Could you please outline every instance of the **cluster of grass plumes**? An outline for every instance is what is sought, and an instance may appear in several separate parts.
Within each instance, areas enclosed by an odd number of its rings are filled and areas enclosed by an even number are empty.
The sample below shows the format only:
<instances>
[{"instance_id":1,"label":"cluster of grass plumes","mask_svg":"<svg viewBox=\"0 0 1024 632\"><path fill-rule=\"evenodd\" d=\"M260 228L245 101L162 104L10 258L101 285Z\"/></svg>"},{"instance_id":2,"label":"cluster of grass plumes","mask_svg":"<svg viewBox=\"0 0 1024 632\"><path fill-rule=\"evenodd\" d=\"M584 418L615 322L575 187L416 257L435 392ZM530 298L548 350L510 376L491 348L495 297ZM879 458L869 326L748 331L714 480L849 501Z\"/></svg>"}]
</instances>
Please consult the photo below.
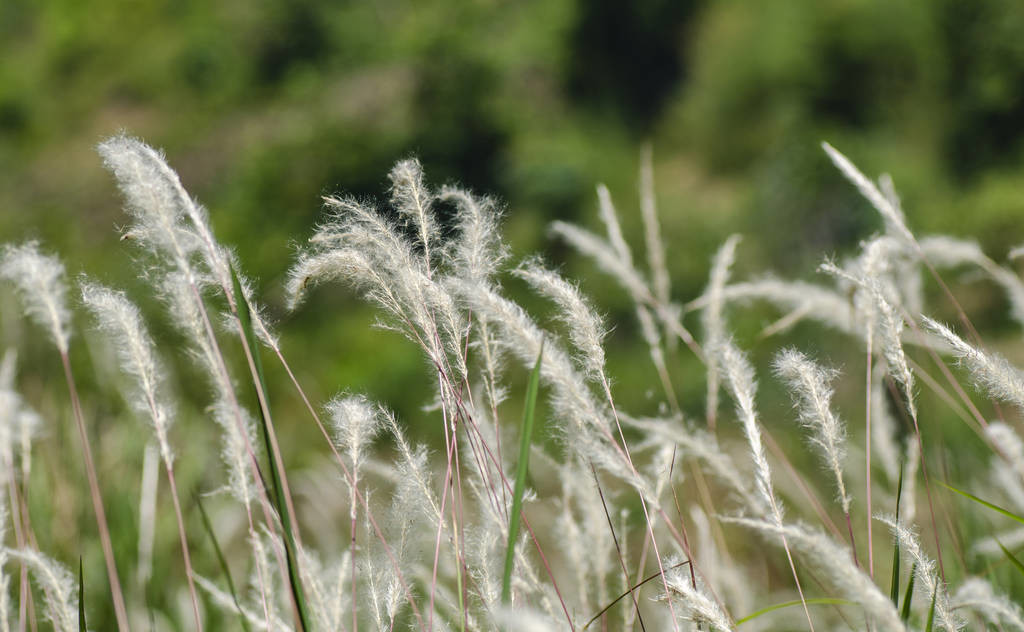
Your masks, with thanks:
<instances>
[{"instance_id":1,"label":"cluster of grass plumes","mask_svg":"<svg viewBox=\"0 0 1024 632\"><path fill-rule=\"evenodd\" d=\"M69 281L62 264L34 242L4 248L0 275L15 285L27 316L45 330L62 363L108 579L73 580L73 559L56 560L40 550L29 505L33 438L48 424L18 392L13 351L0 369L0 480L5 490L0 529L9 534L0 553L0 630L51 623L56 630L84 629L89 612L112 612L119 630L145 628L155 615L137 588L119 582L133 556L115 548L103 506L113 503L92 456L93 426L75 383L73 312L89 312L124 373L124 399L155 438L143 480L137 564L152 557L156 459L163 463L176 524L181 570L163 578L163 592L183 585L183 607L160 613L170 627L230 626L250 630L377 630L786 629L954 630L985 623L1023 630L1016 548L1024 543L1024 531L1006 527L1024 511L1024 449L1017 417L993 420L980 412L986 396L1024 408L1024 376L1007 360L986 348L937 270L971 265L1006 291L1017 319L1024 283L973 245L944 237L918 240L908 227L889 179L874 183L828 145L825 152L884 218L886 229L847 261L823 263L824 283L730 279L741 241L729 238L711 262L706 292L687 303L674 302L656 210L649 153L643 162L641 205L646 261L636 262L607 188L597 188L606 237L557 221L551 230L619 281L631 299L661 393L655 417L620 407L605 347L610 326L576 284L536 257L513 263L499 233L499 204L456 187L431 188L416 160L401 161L392 169L387 213L375 203L342 196L325 197L327 216L297 256L285 286L288 306L299 310L306 295L330 280L349 284L381 311L380 327L401 333L422 353L434 395L421 421L436 429L441 450L416 445L388 407L348 392L321 403L309 400L231 251L216 240L203 208L189 196L160 153L134 138L115 137L99 148L124 195L132 222L125 233L141 252L145 278L208 384L209 397L198 414L185 414L173 395L163 349L149 334L143 314L126 294L85 278ZM841 373L798 345L776 352L772 377L790 391L796 411L763 416L753 361L733 336L726 318L756 299L783 311L757 344L810 319L853 341L864 364ZM287 466L274 429L283 424L314 424L324 441L311 449L330 456L330 486L300 505L288 480L309 478ZM991 472L951 471L932 435L946 433L918 401L926 387L974 433ZM181 428L204 420L220 429L223 466L220 489L184 488L175 473L192 458ZM681 353L705 365L706 397L700 402L680 401L671 376ZM268 399L264 358L284 373L306 408L282 417ZM515 278L553 305L553 326L545 327L502 287ZM925 315L924 274L934 279L967 338ZM978 390L972 397L941 358L963 363ZM958 518L956 506L990 513L991 530ZM541 420L555 440L550 446L531 433L540 384ZM533 369L523 414L508 394ZM840 413L836 388L861 395L863 406ZM219 500L211 519L196 493ZM825 477L793 465L818 460ZM334 522L307 524L309 514L333 515ZM683 320L699 310L697 337ZM308 539L336 544L318 552ZM437 205L456 209L443 222ZM803 433L805 442L775 440Z\"/></svg>"}]
</instances>

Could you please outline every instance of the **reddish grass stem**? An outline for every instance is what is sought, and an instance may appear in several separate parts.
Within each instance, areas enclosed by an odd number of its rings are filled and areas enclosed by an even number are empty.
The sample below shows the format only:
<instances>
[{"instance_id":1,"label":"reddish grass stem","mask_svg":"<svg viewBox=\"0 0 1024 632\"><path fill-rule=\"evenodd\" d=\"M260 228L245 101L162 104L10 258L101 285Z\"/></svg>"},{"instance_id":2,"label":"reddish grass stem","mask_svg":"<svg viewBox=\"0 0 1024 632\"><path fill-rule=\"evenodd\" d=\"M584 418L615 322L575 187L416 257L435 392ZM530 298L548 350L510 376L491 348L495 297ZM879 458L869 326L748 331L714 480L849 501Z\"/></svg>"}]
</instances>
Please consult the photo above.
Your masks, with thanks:
<instances>
[{"instance_id":1,"label":"reddish grass stem","mask_svg":"<svg viewBox=\"0 0 1024 632\"><path fill-rule=\"evenodd\" d=\"M80 437L84 462L96 521L101 541L118 629L122 632L130 630L123 594L116 566L110 534L99 486L90 444L86 429L78 393L71 368L68 352L62 349L60 352L66 383L69 390L75 421Z\"/></svg>"}]
</instances>

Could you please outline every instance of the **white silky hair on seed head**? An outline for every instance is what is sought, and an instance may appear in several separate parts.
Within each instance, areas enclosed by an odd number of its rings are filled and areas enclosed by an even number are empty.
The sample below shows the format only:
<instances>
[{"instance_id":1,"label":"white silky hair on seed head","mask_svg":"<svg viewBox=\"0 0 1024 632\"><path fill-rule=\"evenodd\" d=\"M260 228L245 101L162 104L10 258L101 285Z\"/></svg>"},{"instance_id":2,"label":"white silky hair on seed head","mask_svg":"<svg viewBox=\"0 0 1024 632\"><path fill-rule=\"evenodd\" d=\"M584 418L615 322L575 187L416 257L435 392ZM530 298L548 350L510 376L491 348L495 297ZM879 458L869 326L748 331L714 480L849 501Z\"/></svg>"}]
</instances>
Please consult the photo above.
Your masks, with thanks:
<instances>
[{"instance_id":1,"label":"white silky hair on seed head","mask_svg":"<svg viewBox=\"0 0 1024 632\"><path fill-rule=\"evenodd\" d=\"M954 354L969 370L973 379L992 395L1015 404L1019 409L1024 410L1024 374L1002 357L993 353L987 353L973 347L964 341L944 325L927 317L923 317L926 328L937 335L951 346Z\"/></svg>"},{"instance_id":2,"label":"white silky hair on seed head","mask_svg":"<svg viewBox=\"0 0 1024 632\"><path fill-rule=\"evenodd\" d=\"M850 600L860 603L864 608L869 619L874 621L878 630L895 631L907 630L893 602L863 569L856 565L847 547L841 545L821 531L799 524L778 525L772 521L743 518L725 518L724 521L741 525L772 537L771 541L779 543L784 536L795 553L799 553L804 562L817 570L824 583Z\"/></svg>"},{"instance_id":3,"label":"white silky hair on seed head","mask_svg":"<svg viewBox=\"0 0 1024 632\"><path fill-rule=\"evenodd\" d=\"M1021 632L1024 632L1024 615L1019 604L1013 602L1005 595L997 593L991 583L980 578L972 577L963 582L952 598L952 607L956 609L970 609L976 612L989 622L997 626L1002 622Z\"/></svg>"},{"instance_id":4,"label":"white silky hair on seed head","mask_svg":"<svg viewBox=\"0 0 1024 632\"><path fill-rule=\"evenodd\" d=\"M55 560L37 551L30 549L5 549L6 555L26 565L33 575L43 591L47 617L53 624L55 630L62 632L78 632L78 603L76 586L70 572Z\"/></svg>"},{"instance_id":5,"label":"white silky hair on seed head","mask_svg":"<svg viewBox=\"0 0 1024 632\"><path fill-rule=\"evenodd\" d=\"M850 499L843 479L843 464L845 457L845 442L846 436L844 424L831 410L831 400L833 393L831 383L838 373L823 368L795 349L786 349L777 354L774 365L776 373L786 381L797 403L800 423L810 431L809 440L819 448L820 455L835 477L838 496L844 512L849 513Z\"/></svg>"},{"instance_id":6,"label":"white silky hair on seed head","mask_svg":"<svg viewBox=\"0 0 1024 632\"><path fill-rule=\"evenodd\" d=\"M81 284L82 303L93 313L101 330L108 334L117 351L122 370L135 380L136 393L129 399L135 411L148 417L156 433L162 457L169 465L174 459L168 440L167 433L174 416L173 406L162 393L164 378L161 366L155 354L153 342L145 326L139 309L121 292L88 281Z\"/></svg>"},{"instance_id":7,"label":"white silky hair on seed head","mask_svg":"<svg viewBox=\"0 0 1024 632\"><path fill-rule=\"evenodd\" d=\"M335 440L340 447L347 451L350 460L354 468L358 469L362 464L367 446L383 427L380 408L362 395L352 395L348 396L336 396L325 407L330 417Z\"/></svg>"},{"instance_id":8,"label":"white silky hair on seed head","mask_svg":"<svg viewBox=\"0 0 1024 632\"><path fill-rule=\"evenodd\" d=\"M6 245L0 255L0 277L11 281L17 289L27 315L48 332L61 353L67 353L70 336L70 313L66 304L67 291L64 266L58 258L41 253L38 242L31 241L18 245Z\"/></svg>"},{"instance_id":9,"label":"white silky hair on seed head","mask_svg":"<svg viewBox=\"0 0 1024 632\"><path fill-rule=\"evenodd\" d=\"M923 594L930 600L934 594L936 624L949 632L954 632L962 628L963 623L950 607L949 598L945 584L939 577L935 567L935 562L924 553L916 532L903 521L887 515L876 515L875 519L887 525L892 533L897 538L903 556L916 566L916 578Z\"/></svg>"},{"instance_id":10,"label":"white silky hair on seed head","mask_svg":"<svg viewBox=\"0 0 1024 632\"><path fill-rule=\"evenodd\" d=\"M581 292L578 287L564 279L561 275L545 268L539 259L528 259L513 272L532 286L535 291L553 301L560 309L560 316L567 326L570 339L579 352L579 359L589 377L599 380L604 375L605 357L603 342L605 330L602 320Z\"/></svg>"},{"instance_id":11,"label":"white silky hair on seed head","mask_svg":"<svg viewBox=\"0 0 1024 632\"><path fill-rule=\"evenodd\" d=\"M735 629L716 601L709 596L705 588L699 584L694 588L689 572L682 568L676 568L667 572L666 582L670 591L676 594L682 602L683 610L679 615L698 625L705 625L715 632L730 632ZM663 564L666 569L676 567L679 563L678 558L670 558Z\"/></svg>"}]
</instances>

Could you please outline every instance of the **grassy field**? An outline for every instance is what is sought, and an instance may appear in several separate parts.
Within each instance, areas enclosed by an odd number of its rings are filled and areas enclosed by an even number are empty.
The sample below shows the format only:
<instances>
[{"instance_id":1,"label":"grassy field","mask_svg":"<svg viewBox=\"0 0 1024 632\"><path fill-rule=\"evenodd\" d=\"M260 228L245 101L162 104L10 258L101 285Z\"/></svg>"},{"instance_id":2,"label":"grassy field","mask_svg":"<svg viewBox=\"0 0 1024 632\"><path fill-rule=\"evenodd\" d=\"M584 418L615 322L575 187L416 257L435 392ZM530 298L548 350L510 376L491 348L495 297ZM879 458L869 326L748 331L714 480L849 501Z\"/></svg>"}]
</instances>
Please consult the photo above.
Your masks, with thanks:
<instances>
[{"instance_id":1,"label":"grassy field","mask_svg":"<svg viewBox=\"0 0 1024 632\"><path fill-rule=\"evenodd\" d=\"M119 253L140 275L145 299L68 272L58 256L37 241L5 246L0 271L18 296L4 321L22 332L3 362L3 469L6 529L0 621L9 626L73 629L462 629L959 629L983 625L1024 627L1019 606L1024 569L1014 552L1023 544L1024 456L1017 409L1024 407L1024 374L986 345L959 297L978 283L1002 291L1012 321L1024 320L1024 284L1013 270L986 257L975 243L947 237L915 237L888 175L872 181L827 143L824 154L886 225L849 259L824 259L815 283L735 274L745 241L730 236L710 261L704 290L687 302L675 301L649 153L640 169L641 247L627 241L609 189L597 188L603 235L559 220L549 230L621 286L638 324L612 329L580 287L537 257L514 258L503 241L499 202L452 186L433 186L416 159L395 163L386 199L328 196L325 215L296 254L281 290L291 311L323 307L305 300L340 281L372 306L384 331L366 329L368 338L404 337L403 353L419 359L426 404L412 421L344 386L330 399L307 395L307 356L331 347L296 349L265 317L239 257L215 238L206 210L188 194L160 152L132 137L114 136L98 149L124 196L127 215ZM645 385L619 382L608 351L629 335L642 340ZM753 302L775 317L747 333L732 326ZM505 288L519 284L535 295L528 312ZM179 371L200 375L200 393L184 393ZM408 436L412 426L434 433L431 448ZM17 361L21 347L38 357L28 370ZM136 300L163 307L155 317L138 310ZM149 319L174 332L153 338Z\"/></svg>"},{"instance_id":2,"label":"grassy field","mask_svg":"<svg viewBox=\"0 0 1024 632\"><path fill-rule=\"evenodd\" d=\"M997 599L1024 599L1016 516L1024 512L1017 366L1024 366L1019 252L1024 176L1024 10L1006 0L795 0L791 2L542 0L339 3L281 0L247 3L8 0L0 3L0 146L0 455L5 625L19 629L78 628L81 603L91 629L365 629L712 629L926 629L934 595L933 627L983 628L978 608L1013 630L1018 613ZM537 406L527 433L530 386L539 358ZM820 143L841 148L869 178Z\"/></svg>"}]
</instances>

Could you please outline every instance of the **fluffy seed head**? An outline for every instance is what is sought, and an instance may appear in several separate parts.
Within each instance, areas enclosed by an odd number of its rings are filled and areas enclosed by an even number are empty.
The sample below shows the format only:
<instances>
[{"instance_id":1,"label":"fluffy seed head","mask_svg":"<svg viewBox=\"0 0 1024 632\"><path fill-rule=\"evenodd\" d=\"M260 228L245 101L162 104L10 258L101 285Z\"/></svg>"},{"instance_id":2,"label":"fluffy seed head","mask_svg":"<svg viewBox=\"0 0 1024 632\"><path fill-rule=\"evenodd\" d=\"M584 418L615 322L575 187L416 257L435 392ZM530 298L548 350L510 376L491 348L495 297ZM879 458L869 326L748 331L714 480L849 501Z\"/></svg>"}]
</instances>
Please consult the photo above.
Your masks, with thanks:
<instances>
[{"instance_id":1,"label":"fluffy seed head","mask_svg":"<svg viewBox=\"0 0 1024 632\"><path fill-rule=\"evenodd\" d=\"M347 452L351 462L356 469L361 465L367 445L383 427L380 408L361 395L353 396L337 396L325 406L331 420L336 442Z\"/></svg>"},{"instance_id":2,"label":"fluffy seed head","mask_svg":"<svg viewBox=\"0 0 1024 632\"><path fill-rule=\"evenodd\" d=\"M4 247L0 263L0 277L10 280L17 288L27 314L41 326L49 332L61 353L67 353L70 334L70 314L66 306L66 293L65 268L58 258L41 253L37 242L31 241L20 245L8 245Z\"/></svg>"},{"instance_id":3,"label":"fluffy seed head","mask_svg":"<svg viewBox=\"0 0 1024 632\"><path fill-rule=\"evenodd\" d=\"M786 381L796 401L800 421L810 432L809 439L818 449L823 459L836 478L838 497L845 513L849 512L850 499L847 493L843 477L843 462L845 455L845 429L843 423L831 410L832 387L831 382L837 373L823 368L795 349L785 349L775 357L775 372Z\"/></svg>"},{"instance_id":4,"label":"fluffy seed head","mask_svg":"<svg viewBox=\"0 0 1024 632\"><path fill-rule=\"evenodd\" d=\"M153 342L146 328L139 310L123 293L89 281L81 284L82 301L97 320L100 329L109 336L115 347L123 370L134 380L135 391L129 399L138 413L148 417L155 431L163 459L169 464L174 458L168 441L167 432L173 418L173 408L161 392L164 379L154 348Z\"/></svg>"},{"instance_id":5,"label":"fluffy seed head","mask_svg":"<svg viewBox=\"0 0 1024 632\"><path fill-rule=\"evenodd\" d=\"M539 293L553 301L561 310L561 317L568 327L570 339L578 350L580 362L589 376L598 380L603 375L605 363L603 340L605 334L603 323L588 301L576 286L567 281L560 275L543 267L539 260L534 259L525 261L514 273L526 281Z\"/></svg>"}]
</instances>

